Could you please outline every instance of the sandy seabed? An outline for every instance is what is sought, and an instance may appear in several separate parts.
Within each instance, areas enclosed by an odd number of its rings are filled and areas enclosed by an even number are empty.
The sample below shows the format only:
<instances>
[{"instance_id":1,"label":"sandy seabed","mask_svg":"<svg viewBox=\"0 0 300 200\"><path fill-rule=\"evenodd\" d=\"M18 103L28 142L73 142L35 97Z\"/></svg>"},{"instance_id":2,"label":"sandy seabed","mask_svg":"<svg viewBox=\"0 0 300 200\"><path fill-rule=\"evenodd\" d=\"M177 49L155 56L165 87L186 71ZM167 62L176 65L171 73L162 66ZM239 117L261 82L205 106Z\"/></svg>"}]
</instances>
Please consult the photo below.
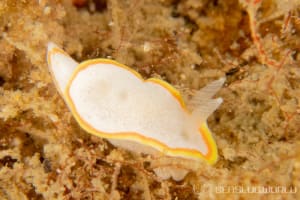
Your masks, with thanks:
<instances>
[{"instance_id":1,"label":"sandy seabed","mask_svg":"<svg viewBox=\"0 0 300 200\"><path fill-rule=\"evenodd\" d=\"M0 0L0 199L184 199L300 199L300 23L300 3L296 0L285 1L277 0L231 0L225 1L191 0L9 0ZM169 82L181 91L186 98L195 91L213 80L226 76L227 80L224 86L217 95L223 98L225 103L207 120L218 146L219 160L213 167L203 163L198 170L190 172L184 180L177 182L170 180L162 180L153 173L152 159L145 155L138 155L113 146L105 140L92 136L80 128L54 86L46 64L46 45L50 40L61 46L74 58L79 61L101 57L114 59L131 67L141 73L144 78L157 77ZM162 163L157 159L156 164Z\"/></svg>"}]
</instances>

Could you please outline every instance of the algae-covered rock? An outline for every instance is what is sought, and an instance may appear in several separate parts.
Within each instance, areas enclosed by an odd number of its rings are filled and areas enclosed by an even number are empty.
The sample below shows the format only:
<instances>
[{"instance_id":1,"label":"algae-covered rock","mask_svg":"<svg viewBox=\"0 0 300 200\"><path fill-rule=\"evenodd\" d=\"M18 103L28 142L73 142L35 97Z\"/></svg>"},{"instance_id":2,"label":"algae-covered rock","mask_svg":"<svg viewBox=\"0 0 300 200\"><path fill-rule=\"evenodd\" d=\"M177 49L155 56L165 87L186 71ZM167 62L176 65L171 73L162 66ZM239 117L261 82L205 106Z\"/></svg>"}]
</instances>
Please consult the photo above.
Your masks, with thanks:
<instances>
[{"instance_id":1,"label":"algae-covered rock","mask_svg":"<svg viewBox=\"0 0 300 200\"><path fill-rule=\"evenodd\" d=\"M299 1L261 0L198 1L194 0L164 1L138 0L89 0L85 1L69 0L45 0L33 1L1 0L0 5L0 194L1 199L232 199L236 197L243 199L299 199L300 159L299 155L300 145L300 70L299 66L300 58L299 49L300 33L300 8ZM186 163L166 162L165 157L157 158L126 151L115 147L106 140L92 136L79 127L56 89L47 68L46 57L46 46L49 41L54 42L65 49L68 54L79 61L98 57L114 59L140 72L144 78L155 77L163 79L183 92L184 98L189 99L194 92L213 80L226 75L227 80L224 87L216 94L224 99L224 104L207 120L218 146L219 160L215 165L192 163L185 179L179 182L159 178L154 172L157 168L168 169L168 166L185 166Z\"/></svg>"}]
</instances>

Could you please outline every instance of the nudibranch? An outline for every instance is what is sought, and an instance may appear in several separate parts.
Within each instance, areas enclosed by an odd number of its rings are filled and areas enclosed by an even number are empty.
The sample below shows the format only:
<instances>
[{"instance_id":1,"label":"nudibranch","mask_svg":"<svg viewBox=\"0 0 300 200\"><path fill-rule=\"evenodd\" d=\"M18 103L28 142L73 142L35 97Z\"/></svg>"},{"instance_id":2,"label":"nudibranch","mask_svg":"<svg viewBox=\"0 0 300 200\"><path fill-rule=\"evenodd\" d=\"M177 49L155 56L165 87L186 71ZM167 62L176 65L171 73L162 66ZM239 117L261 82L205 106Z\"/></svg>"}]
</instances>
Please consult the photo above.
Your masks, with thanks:
<instances>
[{"instance_id":1,"label":"nudibranch","mask_svg":"<svg viewBox=\"0 0 300 200\"><path fill-rule=\"evenodd\" d=\"M179 92L173 87L166 82L155 78L144 80L139 73L128 67L113 60L107 59L93 59L78 63L72 59L69 55L53 43L48 43L47 59L48 65L56 86L77 121L83 129L90 133L108 140L114 145L131 150L149 154L160 153L169 156L195 160L204 160L213 165L217 160L217 148L214 140L206 122L209 115L216 110L222 102L222 98L212 98L215 94L223 85L225 78L214 81L197 92L191 101L194 106L193 110L189 110L183 100Z\"/></svg>"}]
</instances>

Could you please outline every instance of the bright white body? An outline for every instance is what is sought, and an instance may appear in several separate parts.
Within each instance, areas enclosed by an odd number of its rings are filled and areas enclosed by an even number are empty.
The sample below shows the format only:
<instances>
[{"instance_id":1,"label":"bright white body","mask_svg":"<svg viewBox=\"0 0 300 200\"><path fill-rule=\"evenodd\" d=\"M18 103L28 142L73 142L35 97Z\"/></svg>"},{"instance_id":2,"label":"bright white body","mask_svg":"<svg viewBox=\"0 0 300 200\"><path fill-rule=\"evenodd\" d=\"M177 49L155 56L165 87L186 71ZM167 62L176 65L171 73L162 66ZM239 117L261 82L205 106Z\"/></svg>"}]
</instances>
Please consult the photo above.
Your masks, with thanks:
<instances>
[{"instance_id":1,"label":"bright white body","mask_svg":"<svg viewBox=\"0 0 300 200\"><path fill-rule=\"evenodd\" d=\"M213 82L198 92L192 103L196 105L192 113L187 110L180 95L177 90L165 82L158 79L152 79L144 80L138 73L127 67L114 61L106 59L97 59L84 62L78 64L64 52L51 42L48 46L48 65L58 88L73 114L76 119L85 130L95 135L106 138L114 144L131 150L135 150L139 152L149 153L153 150L165 153L166 155L193 159L203 159L212 164L217 161L217 151L215 143L207 126L206 119L222 102L222 98L214 99L210 99L222 85L225 79L221 79Z\"/></svg>"}]
</instances>

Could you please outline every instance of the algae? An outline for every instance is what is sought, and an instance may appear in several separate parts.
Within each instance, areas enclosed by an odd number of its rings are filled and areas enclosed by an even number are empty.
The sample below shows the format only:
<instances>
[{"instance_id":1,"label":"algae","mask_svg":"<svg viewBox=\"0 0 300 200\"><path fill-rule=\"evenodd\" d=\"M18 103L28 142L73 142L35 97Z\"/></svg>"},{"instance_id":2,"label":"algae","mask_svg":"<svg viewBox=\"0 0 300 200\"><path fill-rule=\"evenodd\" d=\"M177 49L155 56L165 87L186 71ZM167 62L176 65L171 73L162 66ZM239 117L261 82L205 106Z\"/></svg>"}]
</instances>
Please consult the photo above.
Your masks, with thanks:
<instances>
[{"instance_id":1,"label":"algae","mask_svg":"<svg viewBox=\"0 0 300 200\"><path fill-rule=\"evenodd\" d=\"M300 199L300 178L299 136L300 130L300 56L299 52L300 40L300 8L299 1L262 0L231 0L227 1L167 0L161 1L139 0L71 0L46 0L32 1L2 0L0 5L0 199L231 199L237 197L241 199ZM79 127L55 88L47 68L45 56L47 41L52 41L61 46L78 61L99 57L112 58L137 70L146 78L159 77L178 87L186 97L211 81L223 76L227 77L226 86L217 94L224 98L224 103L209 119L209 126L212 130L218 146L219 160L215 166L201 165L201 170L191 173L181 182L160 179L153 174L152 158L146 155L139 155L116 148L103 139L92 136ZM262 187L277 188L277 192L252 192ZM279 191L278 187L291 189L289 194ZM243 192L247 187L253 190ZM156 164L162 163L157 159Z\"/></svg>"}]
</instances>

